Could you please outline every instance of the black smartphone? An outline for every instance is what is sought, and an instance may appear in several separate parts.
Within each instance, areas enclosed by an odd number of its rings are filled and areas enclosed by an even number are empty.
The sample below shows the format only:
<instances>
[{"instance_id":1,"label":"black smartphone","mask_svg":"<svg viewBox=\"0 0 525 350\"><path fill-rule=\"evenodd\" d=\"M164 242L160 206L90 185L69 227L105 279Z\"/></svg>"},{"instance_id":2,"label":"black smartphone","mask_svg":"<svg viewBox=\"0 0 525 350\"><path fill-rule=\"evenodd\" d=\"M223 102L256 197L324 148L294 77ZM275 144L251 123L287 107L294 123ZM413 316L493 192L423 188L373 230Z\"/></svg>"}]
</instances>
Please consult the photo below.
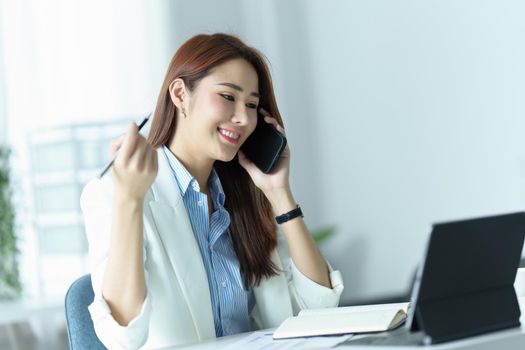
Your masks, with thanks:
<instances>
[{"instance_id":1,"label":"black smartphone","mask_svg":"<svg viewBox=\"0 0 525 350\"><path fill-rule=\"evenodd\" d=\"M258 121L256 128L241 147L241 149L247 157L249 159L264 173L269 173L273 170L279 159L279 158L287 143L286 137L282 134L272 125L264 121L262 116Z\"/></svg>"}]
</instances>

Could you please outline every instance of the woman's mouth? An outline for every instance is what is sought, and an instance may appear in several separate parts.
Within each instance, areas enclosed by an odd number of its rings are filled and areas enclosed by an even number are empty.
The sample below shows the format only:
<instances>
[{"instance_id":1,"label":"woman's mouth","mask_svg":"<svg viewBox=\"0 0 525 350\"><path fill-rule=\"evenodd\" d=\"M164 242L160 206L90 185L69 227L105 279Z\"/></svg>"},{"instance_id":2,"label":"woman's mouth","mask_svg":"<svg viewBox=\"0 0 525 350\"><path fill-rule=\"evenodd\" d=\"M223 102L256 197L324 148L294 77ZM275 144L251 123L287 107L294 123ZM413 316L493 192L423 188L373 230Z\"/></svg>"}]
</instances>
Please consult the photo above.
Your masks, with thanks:
<instances>
[{"instance_id":1,"label":"woman's mouth","mask_svg":"<svg viewBox=\"0 0 525 350\"><path fill-rule=\"evenodd\" d=\"M218 129L219 134L224 138L222 139L224 139L230 143L235 144L237 144L238 143L240 138L240 134L237 132L230 130L219 128Z\"/></svg>"}]
</instances>

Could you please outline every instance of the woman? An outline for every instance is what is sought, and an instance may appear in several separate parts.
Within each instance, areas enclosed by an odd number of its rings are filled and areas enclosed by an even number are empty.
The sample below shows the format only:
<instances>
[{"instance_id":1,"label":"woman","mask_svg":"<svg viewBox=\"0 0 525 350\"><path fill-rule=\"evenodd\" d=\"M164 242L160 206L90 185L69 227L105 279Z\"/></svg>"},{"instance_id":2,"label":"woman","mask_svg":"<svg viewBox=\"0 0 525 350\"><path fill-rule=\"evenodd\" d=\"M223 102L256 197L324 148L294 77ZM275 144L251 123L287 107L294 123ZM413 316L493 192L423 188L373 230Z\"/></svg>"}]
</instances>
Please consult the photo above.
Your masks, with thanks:
<instances>
[{"instance_id":1,"label":"woman","mask_svg":"<svg viewBox=\"0 0 525 350\"><path fill-rule=\"evenodd\" d=\"M240 147L255 129L257 123L270 123L283 133L282 122L275 99L269 70L261 54L235 37L223 34L195 36L182 45L172 59L162 87L147 140L140 136L135 124L130 125L126 134L114 143L112 151L120 150L110 176L92 181L85 187L81 199L89 245L91 273L95 298L89 308L98 337L109 348L153 348L192 342L251 330L278 326L284 319L305 308L336 307L343 287L339 272L332 270L322 257L305 225L289 185L290 150L286 148L271 174L264 174L240 151ZM278 236L274 215L293 214L280 226L283 234Z\"/></svg>"}]
</instances>

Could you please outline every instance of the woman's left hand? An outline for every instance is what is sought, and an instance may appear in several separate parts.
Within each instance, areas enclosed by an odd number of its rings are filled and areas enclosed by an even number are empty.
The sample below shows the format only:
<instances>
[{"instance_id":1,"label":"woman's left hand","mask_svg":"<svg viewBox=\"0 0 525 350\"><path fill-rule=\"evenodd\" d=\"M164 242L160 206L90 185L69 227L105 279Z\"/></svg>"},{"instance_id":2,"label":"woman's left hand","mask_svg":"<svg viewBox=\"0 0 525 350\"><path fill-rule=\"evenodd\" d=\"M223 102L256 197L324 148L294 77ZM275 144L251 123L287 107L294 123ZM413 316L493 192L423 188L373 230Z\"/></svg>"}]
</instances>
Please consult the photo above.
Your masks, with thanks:
<instances>
[{"instance_id":1,"label":"woman's left hand","mask_svg":"<svg viewBox=\"0 0 525 350\"><path fill-rule=\"evenodd\" d=\"M256 186L264 192L266 196L275 191L289 189L290 150L288 144L287 144L275 166L271 173L267 174L264 173L250 160L246 156L240 149L238 153L238 159L240 164L248 173ZM264 118L260 122L265 122L271 124L281 133L285 135L285 129L279 125L276 119L271 116L267 111L261 108L260 111Z\"/></svg>"}]
</instances>

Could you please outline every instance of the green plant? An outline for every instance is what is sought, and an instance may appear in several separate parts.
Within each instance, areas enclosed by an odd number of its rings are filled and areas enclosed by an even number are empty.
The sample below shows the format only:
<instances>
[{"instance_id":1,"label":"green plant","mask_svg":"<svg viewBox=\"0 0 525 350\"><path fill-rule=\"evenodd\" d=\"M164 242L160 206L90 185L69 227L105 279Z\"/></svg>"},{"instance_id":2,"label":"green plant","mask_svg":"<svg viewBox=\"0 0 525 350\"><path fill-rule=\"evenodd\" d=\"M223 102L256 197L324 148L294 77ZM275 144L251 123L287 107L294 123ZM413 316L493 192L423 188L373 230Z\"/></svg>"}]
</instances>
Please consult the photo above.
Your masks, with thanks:
<instances>
[{"instance_id":1,"label":"green plant","mask_svg":"<svg viewBox=\"0 0 525 350\"><path fill-rule=\"evenodd\" d=\"M315 242L318 244L325 240L334 234L336 230L336 226L328 226L317 230L311 231L312 236Z\"/></svg>"},{"instance_id":2,"label":"green plant","mask_svg":"<svg viewBox=\"0 0 525 350\"><path fill-rule=\"evenodd\" d=\"M17 257L19 252L17 246L16 237L14 227L14 211L11 200L10 182L9 173L9 158L10 152L7 148L0 146L0 299L13 299L21 294L21 287L19 279L19 274Z\"/></svg>"}]
</instances>

